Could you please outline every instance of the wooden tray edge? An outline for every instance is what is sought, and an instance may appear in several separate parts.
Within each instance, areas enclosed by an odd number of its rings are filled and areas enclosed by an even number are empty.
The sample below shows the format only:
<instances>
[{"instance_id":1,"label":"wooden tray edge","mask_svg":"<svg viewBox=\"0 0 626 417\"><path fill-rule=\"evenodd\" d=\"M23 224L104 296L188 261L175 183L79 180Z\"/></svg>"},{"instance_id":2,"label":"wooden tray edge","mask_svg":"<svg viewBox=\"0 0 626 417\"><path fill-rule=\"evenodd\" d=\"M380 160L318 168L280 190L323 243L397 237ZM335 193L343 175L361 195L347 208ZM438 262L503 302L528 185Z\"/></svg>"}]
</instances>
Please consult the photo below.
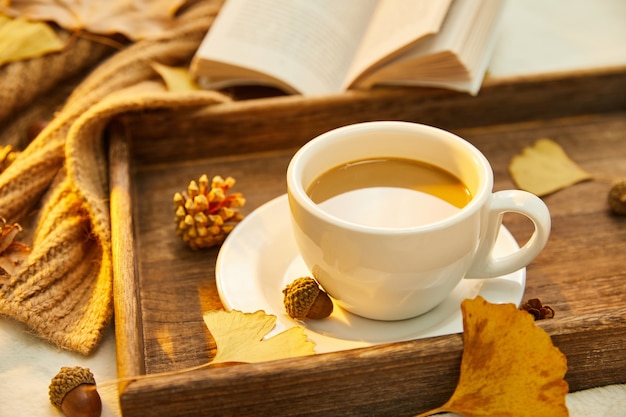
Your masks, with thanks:
<instances>
[{"instance_id":1,"label":"wooden tray edge","mask_svg":"<svg viewBox=\"0 0 626 417\"><path fill-rule=\"evenodd\" d=\"M406 120L438 126L448 130L574 116L584 114L613 112L626 109L626 96L619 93L626 90L626 66L592 71L584 71L494 80L486 84L478 96L474 96L443 90L416 88L390 88L367 91L352 91L339 95L313 97L291 96L261 98L202 107L193 111L188 109L145 112L132 115L130 137L140 135L150 146L132 145L133 159L139 163L169 162L173 159L187 159L206 151L218 156L298 147L319 134L346 124L375 120ZM168 141L166 133L175 126L177 141ZM199 140L199 131L212 141ZM232 137L244 138L233 143ZM211 146L206 150L198 146ZM562 103L554 107L553 102ZM166 161L161 155L168 155Z\"/></svg>"},{"instance_id":2,"label":"wooden tray edge","mask_svg":"<svg viewBox=\"0 0 626 417\"><path fill-rule=\"evenodd\" d=\"M145 373L143 349L141 318L139 304L139 295L136 268L135 243L132 210L128 143L123 125L118 121L113 121L108 127L109 151L110 203L112 256L113 262L113 280L116 348L118 374L125 377L141 375ZM123 391L125 383L118 388Z\"/></svg>"},{"instance_id":3,"label":"wooden tray edge","mask_svg":"<svg viewBox=\"0 0 626 417\"><path fill-rule=\"evenodd\" d=\"M439 337L258 364L246 364L174 374L154 375L146 379L139 379L129 384L121 394L121 404L125 417L145 415L146 407L157 407L163 415L174 416L218 415L300 415L362 415L366 413L400 415L412 415L441 405L450 397L456 385L463 346L460 334ZM626 335L626 316L624 308L602 317L594 316L544 323L555 344L565 353L570 364L566 378L572 392L617 382L607 379L607 366L622 371L626 368L626 362L621 345ZM456 347L451 350L441 348L451 343ZM579 326L580 322L586 324L582 332Z\"/></svg>"}]
</instances>

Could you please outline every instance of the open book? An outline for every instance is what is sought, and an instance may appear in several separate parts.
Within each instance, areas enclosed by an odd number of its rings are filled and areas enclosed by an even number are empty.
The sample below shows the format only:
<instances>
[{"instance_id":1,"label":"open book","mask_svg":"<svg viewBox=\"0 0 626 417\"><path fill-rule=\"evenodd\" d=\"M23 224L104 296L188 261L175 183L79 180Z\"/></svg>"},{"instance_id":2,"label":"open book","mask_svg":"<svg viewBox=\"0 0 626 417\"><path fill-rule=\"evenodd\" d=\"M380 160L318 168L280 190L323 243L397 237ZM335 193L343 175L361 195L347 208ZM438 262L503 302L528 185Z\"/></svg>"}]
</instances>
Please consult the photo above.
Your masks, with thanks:
<instances>
[{"instance_id":1,"label":"open book","mask_svg":"<svg viewBox=\"0 0 626 417\"><path fill-rule=\"evenodd\" d=\"M287 92L308 95L332 94L355 88L369 88L376 85L412 85L441 87L476 94L480 88L494 44L503 0L227 0L197 51L191 63L191 73L203 87L216 89L236 85L267 85L277 87Z\"/></svg>"}]
</instances>

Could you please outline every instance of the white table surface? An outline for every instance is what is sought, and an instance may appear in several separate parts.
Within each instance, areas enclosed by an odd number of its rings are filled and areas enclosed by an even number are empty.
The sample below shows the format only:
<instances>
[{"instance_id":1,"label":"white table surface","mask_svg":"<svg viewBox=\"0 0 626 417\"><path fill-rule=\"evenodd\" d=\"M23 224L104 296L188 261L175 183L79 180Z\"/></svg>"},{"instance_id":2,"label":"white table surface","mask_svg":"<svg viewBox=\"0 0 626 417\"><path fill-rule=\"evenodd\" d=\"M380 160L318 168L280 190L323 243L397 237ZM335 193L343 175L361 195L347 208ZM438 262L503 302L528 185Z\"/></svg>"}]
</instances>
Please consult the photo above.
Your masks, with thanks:
<instances>
[{"instance_id":1,"label":"white table surface","mask_svg":"<svg viewBox=\"0 0 626 417\"><path fill-rule=\"evenodd\" d=\"M504 13L503 28L489 70L492 77L504 77L626 65L626 0L509 0ZM62 415L48 402L48 383L62 366L86 366L94 373L103 402L103 417L121 416L117 400L116 384L107 383L116 379L115 343L113 329L109 329L101 344L93 354L87 357L60 350L31 334L27 328L12 320L0 317L0 417L27 416L49 417ZM626 417L626 385L614 385L570 394L567 399L571 417Z\"/></svg>"}]
</instances>

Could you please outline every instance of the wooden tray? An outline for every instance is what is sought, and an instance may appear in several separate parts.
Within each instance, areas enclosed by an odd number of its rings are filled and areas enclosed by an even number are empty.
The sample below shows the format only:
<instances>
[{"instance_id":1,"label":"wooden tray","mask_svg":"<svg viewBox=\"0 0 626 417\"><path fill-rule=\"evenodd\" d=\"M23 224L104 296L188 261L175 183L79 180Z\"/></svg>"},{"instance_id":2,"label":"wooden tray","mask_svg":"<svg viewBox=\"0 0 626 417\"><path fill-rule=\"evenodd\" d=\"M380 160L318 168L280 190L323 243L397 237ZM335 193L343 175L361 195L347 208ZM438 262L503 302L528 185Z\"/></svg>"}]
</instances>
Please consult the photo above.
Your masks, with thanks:
<instances>
[{"instance_id":1,"label":"wooden tray","mask_svg":"<svg viewBox=\"0 0 626 417\"><path fill-rule=\"evenodd\" d=\"M598 179L565 189L545 198L553 216L553 231L547 247L527 269L526 299L537 297L557 310L555 319L538 322L568 358L567 380L572 391L626 381L626 356L623 349L626 330L626 219L609 213L606 200L612 178L626 177L626 69L616 68L603 71L514 80L489 80L478 97L425 89L402 89L353 92L338 96L317 98L283 97L256 99L199 109L194 112L152 112L128 115L110 130L111 194L115 272L116 333L119 377L154 376L120 384L120 400L124 416L303 415L381 415L410 416L444 403L455 389L463 345L459 334L271 362L202 369L178 374L167 373L209 362L215 347L202 320L203 311L222 308L215 285L214 270L218 249L194 252L184 246L174 231L172 195L202 174L235 176L238 190L247 197L244 215L286 191L284 175L289 160L297 148L321 132L343 125L366 120L409 120L435 125L458 133L482 150L494 166L496 189L514 188L506 168L512 156L544 136L559 142L569 155ZM525 220L507 214L504 224L523 242L531 231Z\"/></svg>"}]
</instances>

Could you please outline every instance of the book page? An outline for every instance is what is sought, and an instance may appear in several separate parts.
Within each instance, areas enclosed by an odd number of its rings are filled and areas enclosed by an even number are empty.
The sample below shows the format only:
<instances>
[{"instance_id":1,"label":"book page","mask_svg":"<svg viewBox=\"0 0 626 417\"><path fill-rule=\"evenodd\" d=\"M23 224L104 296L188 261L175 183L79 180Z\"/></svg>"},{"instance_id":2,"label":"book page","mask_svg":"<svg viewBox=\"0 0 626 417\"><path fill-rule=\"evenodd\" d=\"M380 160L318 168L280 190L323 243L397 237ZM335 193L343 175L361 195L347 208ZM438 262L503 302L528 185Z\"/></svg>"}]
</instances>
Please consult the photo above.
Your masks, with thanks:
<instances>
[{"instance_id":1,"label":"book page","mask_svg":"<svg viewBox=\"0 0 626 417\"><path fill-rule=\"evenodd\" d=\"M228 65L218 65L223 73L218 78L228 78L229 65L251 69L250 77L259 73L268 74L267 79L279 79L298 92L309 95L334 93L339 92L344 78L378 0L227 0L199 48L196 56L198 72L206 72L210 79L212 70L210 65L214 62ZM240 70L231 71L245 78Z\"/></svg>"},{"instance_id":2,"label":"book page","mask_svg":"<svg viewBox=\"0 0 626 417\"><path fill-rule=\"evenodd\" d=\"M394 57L404 52L413 45L426 37L439 31L448 11L452 0L380 0L349 71L344 84L344 89L354 83L356 79L365 75L372 69L380 66Z\"/></svg>"},{"instance_id":3,"label":"book page","mask_svg":"<svg viewBox=\"0 0 626 417\"><path fill-rule=\"evenodd\" d=\"M481 0L463 1L455 0L438 34L419 43L405 53L395 58L385 66L374 72L368 77L360 80L359 88L369 88L376 84L436 86L477 94L483 80L488 62L495 44L503 4L503 0Z\"/></svg>"}]
</instances>

